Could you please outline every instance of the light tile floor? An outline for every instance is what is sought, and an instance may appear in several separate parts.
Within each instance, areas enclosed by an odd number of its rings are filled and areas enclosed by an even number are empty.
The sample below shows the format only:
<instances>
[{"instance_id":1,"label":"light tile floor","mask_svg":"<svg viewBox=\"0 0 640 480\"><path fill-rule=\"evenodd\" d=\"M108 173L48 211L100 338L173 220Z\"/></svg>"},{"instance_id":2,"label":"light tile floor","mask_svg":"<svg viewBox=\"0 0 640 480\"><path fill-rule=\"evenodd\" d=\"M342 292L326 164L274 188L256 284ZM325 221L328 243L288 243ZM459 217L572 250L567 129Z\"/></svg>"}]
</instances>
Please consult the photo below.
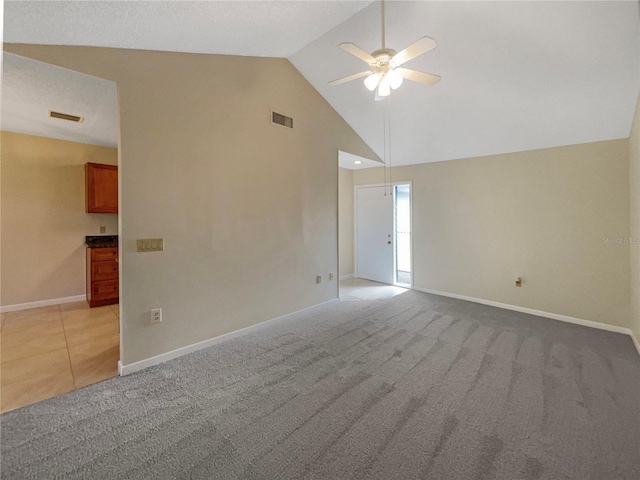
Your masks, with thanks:
<instances>
[{"instance_id":1,"label":"light tile floor","mask_svg":"<svg viewBox=\"0 0 640 480\"><path fill-rule=\"evenodd\" d=\"M390 298L409 291L405 288L380 283L358 278L350 278L352 279L341 280L339 294L341 301L355 301Z\"/></svg>"},{"instance_id":2,"label":"light tile floor","mask_svg":"<svg viewBox=\"0 0 640 480\"><path fill-rule=\"evenodd\" d=\"M0 411L4 412L59 395L116 376L119 357L119 316L118 304L90 309L86 301L6 313L1 314L0 341Z\"/></svg>"},{"instance_id":3,"label":"light tile floor","mask_svg":"<svg viewBox=\"0 0 640 480\"><path fill-rule=\"evenodd\" d=\"M77 302L1 314L0 343L0 411L5 412L117 376L117 363L119 359L119 316L118 304L90 309L86 302ZM345 301L354 301L389 298L404 293L407 289L356 278L340 281L340 300Z\"/></svg>"}]
</instances>

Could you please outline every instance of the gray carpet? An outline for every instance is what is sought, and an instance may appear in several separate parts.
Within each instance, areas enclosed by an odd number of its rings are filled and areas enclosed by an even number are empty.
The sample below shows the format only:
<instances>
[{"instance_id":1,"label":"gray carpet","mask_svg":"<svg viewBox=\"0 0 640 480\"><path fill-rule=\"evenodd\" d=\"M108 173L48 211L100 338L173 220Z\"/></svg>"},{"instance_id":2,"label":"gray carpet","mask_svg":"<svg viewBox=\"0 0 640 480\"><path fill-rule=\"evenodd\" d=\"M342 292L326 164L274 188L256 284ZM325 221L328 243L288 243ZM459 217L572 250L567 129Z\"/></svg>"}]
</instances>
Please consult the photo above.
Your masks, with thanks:
<instances>
[{"instance_id":1,"label":"gray carpet","mask_svg":"<svg viewBox=\"0 0 640 480\"><path fill-rule=\"evenodd\" d=\"M122 378L118 378L1 415L2 479L386 479L506 479L640 479L640 359L629 337L479 305L411 291L390 299L336 304L264 327L258 331L165 364Z\"/></svg>"}]
</instances>

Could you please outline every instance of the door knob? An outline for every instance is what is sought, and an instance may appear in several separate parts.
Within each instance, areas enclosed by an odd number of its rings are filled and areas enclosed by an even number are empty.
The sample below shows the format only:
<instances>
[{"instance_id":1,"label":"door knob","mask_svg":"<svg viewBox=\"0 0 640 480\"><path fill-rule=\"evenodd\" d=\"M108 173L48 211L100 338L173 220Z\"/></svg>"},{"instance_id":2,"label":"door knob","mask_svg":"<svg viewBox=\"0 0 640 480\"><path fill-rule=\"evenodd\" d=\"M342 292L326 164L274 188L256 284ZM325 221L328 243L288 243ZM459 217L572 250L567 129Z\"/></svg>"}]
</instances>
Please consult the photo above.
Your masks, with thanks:
<instances>
[{"instance_id":1,"label":"door knob","mask_svg":"<svg viewBox=\"0 0 640 480\"><path fill-rule=\"evenodd\" d=\"M391 244L391 241L386 242L389 244Z\"/></svg>"}]
</instances>

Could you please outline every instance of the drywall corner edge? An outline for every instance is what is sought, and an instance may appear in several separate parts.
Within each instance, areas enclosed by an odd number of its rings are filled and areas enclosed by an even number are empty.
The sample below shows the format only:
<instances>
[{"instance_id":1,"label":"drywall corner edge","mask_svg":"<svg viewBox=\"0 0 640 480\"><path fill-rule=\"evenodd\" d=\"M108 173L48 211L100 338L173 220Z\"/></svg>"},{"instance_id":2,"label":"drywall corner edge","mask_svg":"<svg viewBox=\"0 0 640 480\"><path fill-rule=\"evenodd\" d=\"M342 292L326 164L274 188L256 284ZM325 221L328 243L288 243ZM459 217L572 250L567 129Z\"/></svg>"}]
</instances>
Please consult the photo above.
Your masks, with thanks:
<instances>
[{"instance_id":1,"label":"drywall corner edge","mask_svg":"<svg viewBox=\"0 0 640 480\"><path fill-rule=\"evenodd\" d=\"M639 355L640 355L640 341L635 335L632 331L630 331L630 335L635 346L637 350Z\"/></svg>"},{"instance_id":2,"label":"drywall corner edge","mask_svg":"<svg viewBox=\"0 0 640 480\"><path fill-rule=\"evenodd\" d=\"M119 361L118 364L118 370L121 376L124 376L149 367L154 366L185 355L246 334L270 324L287 319L298 314L310 311L339 302L339 297L334 299L318 304L278 317L274 318L231 332L171 351L126 365Z\"/></svg>"}]
</instances>

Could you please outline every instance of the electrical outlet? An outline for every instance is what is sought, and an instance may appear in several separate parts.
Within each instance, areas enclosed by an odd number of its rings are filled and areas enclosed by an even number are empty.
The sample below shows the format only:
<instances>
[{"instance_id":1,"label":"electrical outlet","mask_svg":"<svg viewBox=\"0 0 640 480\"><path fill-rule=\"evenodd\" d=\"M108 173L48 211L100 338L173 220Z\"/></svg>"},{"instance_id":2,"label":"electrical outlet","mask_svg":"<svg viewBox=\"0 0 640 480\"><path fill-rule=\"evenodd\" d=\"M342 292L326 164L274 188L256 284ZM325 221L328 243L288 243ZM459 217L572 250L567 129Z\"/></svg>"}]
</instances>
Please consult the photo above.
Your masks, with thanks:
<instances>
[{"instance_id":1,"label":"electrical outlet","mask_svg":"<svg viewBox=\"0 0 640 480\"><path fill-rule=\"evenodd\" d=\"M157 308L159 309L155 309L151 310L151 318L150 323L153 324L161 323L162 321L162 308Z\"/></svg>"},{"instance_id":2,"label":"electrical outlet","mask_svg":"<svg viewBox=\"0 0 640 480\"><path fill-rule=\"evenodd\" d=\"M329 273L329 281L332 281L334 279L334 275L331 271L331 273Z\"/></svg>"},{"instance_id":3,"label":"electrical outlet","mask_svg":"<svg viewBox=\"0 0 640 480\"><path fill-rule=\"evenodd\" d=\"M102 234L106 233L106 226L100 226L100 233Z\"/></svg>"},{"instance_id":4,"label":"electrical outlet","mask_svg":"<svg viewBox=\"0 0 640 480\"><path fill-rule=\"evenodd\" d=\"M316 283L319 284L322 282L322 276L320 275L319 274L316 278Z\"/></svg>"}]
</instances>

